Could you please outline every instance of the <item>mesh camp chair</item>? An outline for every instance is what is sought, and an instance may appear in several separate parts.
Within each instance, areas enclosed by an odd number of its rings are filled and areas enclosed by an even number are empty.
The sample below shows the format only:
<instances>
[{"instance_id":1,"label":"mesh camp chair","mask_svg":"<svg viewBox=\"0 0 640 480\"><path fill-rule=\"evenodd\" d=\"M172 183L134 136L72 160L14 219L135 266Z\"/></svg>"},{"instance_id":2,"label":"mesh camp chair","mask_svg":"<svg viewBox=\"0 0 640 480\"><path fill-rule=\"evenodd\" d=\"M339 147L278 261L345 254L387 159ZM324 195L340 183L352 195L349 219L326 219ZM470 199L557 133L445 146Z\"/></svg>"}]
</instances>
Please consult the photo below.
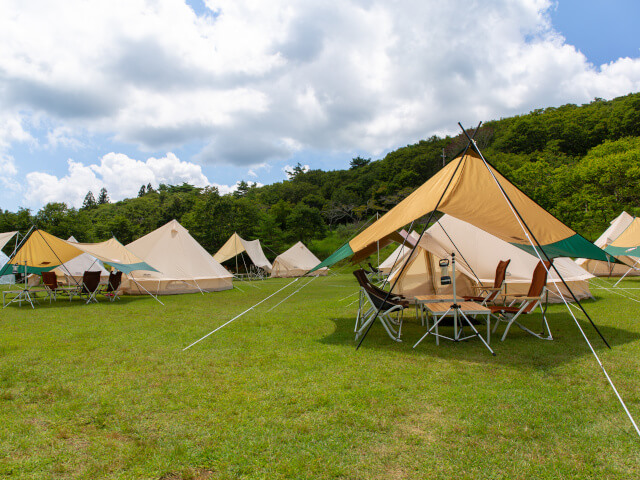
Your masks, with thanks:
<instances>
[{"instance_id":1,"label":"mesh camp chair","mask_svg":"<svg viewBox=\"0 0 640 480\"><path fill-rule=\"evenodd\" d=\"M360 286L359 299L359 304L354 331L354 332L358 332L360 320L368 316L372 309L375 312L369 301L368 303L364 292L364 285L367 285L368 288L376 292L379 297L385 298L388 292L380 288L371 282L366 270L362 269L358 269L353 272ZM390 297L392 301L404 301L408 300L404 296L397 294L392 294ZM365 307L367 310L363 311Z\"/></svg>"},{"instance_id":2,"label":"mesh camp chair","mask_svg":"<svg viewBox=\"0 0 640 480\"><path fill-rule=\"evenodd\" d=\"M360 285L364 301L368 304L368 308L362 304L356 322L356 340L360 336L375 319L378 311L377 319L378 318L389 336L396 341L400 341L402 321L402 312L410 305L407 300L395 295L391 295L387 298L388 292L373 286L368 280L363 270L356 270L354 274ZM398 314L398 320L391 318L392 312ZM363 313L361 312L366 308L368 309Z\"/></svg>"},{"instance_id":3,"label":"mesh camp chair","mask_svg":"<svg viewBox=\"0 0 640 480\"><path fill-rule=\"evenodd\" d=\"M496 299L500 296L505 284L506 271L511 259L499 261L496 270L493 287L489 287L479 286L477 287L481 295L473 296L463 296L463 300L476 302L486 306L489 303L494 303Z\"/></svg>"},{"instance_id":4,"label":"mesh camp chair","mask_svg":"<svg viewBox=\"0 0 640 480\"><path fill-rule=\"evenodd\" d=\"M121 283L122 278L122 274L121 270L116 272L111 272L109 276L108 282L106 287L101 293L106 297L112 302L119 298L119 290Z\"/></svg>"},{"instance_id":5,"label":"mesh camp chair","mask_svg":"<svg viewBox=\"0 0 640 480\"><path fill-rule=\"evenodd\" d=\"M98 303L96 296L98 292L100 284L100 279L101 271L84 271L83 278L81 286L80 295L87 295L87 304L93 302Z\"/></svg>"},{"instance_id":6,"label":"mesh camp chair","mask_svg":"<svg viewBox=\"0 0 640 480\"><path fill-rule=\"evenodd\" d=\"M509 306L489 306L492 316L496 321L493 332L495 332L500 321L508 323L501 339L503 342L512 324L515 324L528 333L541 339L553 340L542 304L545 296L548 269L551 267L551 262L539 262L534 270L529 290L525 296L514 295L515 298ZM536 333L520 324L517 320L521 315L527 315L533 313L538 306L542 312L543 326L543 333ZM516 305L519 301L520 305Z\"/></svg>"}]
</instances>

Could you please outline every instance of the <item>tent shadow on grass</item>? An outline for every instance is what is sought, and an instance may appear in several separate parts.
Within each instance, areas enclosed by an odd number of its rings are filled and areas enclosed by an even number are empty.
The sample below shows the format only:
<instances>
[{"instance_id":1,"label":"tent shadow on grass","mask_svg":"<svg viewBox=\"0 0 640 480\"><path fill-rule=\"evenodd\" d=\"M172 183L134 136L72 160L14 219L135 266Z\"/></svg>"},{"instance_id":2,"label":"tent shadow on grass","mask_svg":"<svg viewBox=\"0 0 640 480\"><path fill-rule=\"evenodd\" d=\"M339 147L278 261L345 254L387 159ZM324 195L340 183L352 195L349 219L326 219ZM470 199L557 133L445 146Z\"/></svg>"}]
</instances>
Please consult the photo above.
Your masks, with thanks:
<instances>
[{"instance_id":1,"label":"tent shadow on grass","mask_svg":"<svg viewBox=\"0 0 640 480\"><path fill-rule=\"evenodd\" d=\"M372 349L402 352L412 356L428 356L465 362L484 362L532 367L539 367L543 365L557 365L569 362L576 358L592 354L571 317L565 312L546 314L555 340L547 341L538 339L523 331L513 324L504 342L500 341L505 324L499 326L497 332L491 336L491 346L496 354L494 358L477 337L460 343L441 339L439 347L435 343L435 337L428 336L414 350L412 347L426 331L426 327L422 327L411 314L406 318L402 328L402 342L398 343L391 340L377 319L361 348L365 350ZM330 319L335 323L335 331L319 340L320 343L343 346L355 350L354 330L354 316L343 316ZM604 325L597 326L612 348L640 340L640 333ZM588 321L579 319L580 325L587 335L596 351L608 350ZM533 315L529 318L525 318L522 324L535 331L541 324L541 315ZM453 333L453 327L443 327L439 332L450 337ZM482 335L486 335L486 324L482 322L475 327Z\"/></svg>"}]
</instances>

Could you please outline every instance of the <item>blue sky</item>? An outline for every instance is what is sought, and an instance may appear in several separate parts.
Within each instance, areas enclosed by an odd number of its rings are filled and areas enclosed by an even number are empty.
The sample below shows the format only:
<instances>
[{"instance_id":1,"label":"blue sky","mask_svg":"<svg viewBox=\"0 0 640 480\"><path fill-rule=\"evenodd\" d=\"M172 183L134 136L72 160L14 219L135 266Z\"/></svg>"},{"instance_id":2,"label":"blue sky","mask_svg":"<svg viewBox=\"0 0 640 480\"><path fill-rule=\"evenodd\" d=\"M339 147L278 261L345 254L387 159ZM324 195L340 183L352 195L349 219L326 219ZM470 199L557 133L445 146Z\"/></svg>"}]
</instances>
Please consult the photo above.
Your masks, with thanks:
<instances>
[{"instance_id":1,"label":"blue sky","mask_svg":"<svg viewBox=\"0 0 640 480\"><path fill-rule=\"evenodd\" d=\"M137 0L115 5L109 2L70 0L55 5L6 0L8 14L0 17L0 208L12 210L22 207L37 209L48 201L62 201L78 207L87 191L106 187L114 201L135 194L142 183L188 183L217 186L226 193L240 180L268 183L285 179L284 169L297 163L323 169L345 168L354 156L381 158L386 152L435 134L455 133L458 120L470 125L551 105L588 102L595 97L611 98L640 90L640 37L633 22L640 17L640 1L606 1L488 0L475 5L459 0L447 2L403 0L394 4L376 0L352 0L294 3L278 0L263 4L233 0L159 0L156 4Z\"/></svg>"}]
</instances>

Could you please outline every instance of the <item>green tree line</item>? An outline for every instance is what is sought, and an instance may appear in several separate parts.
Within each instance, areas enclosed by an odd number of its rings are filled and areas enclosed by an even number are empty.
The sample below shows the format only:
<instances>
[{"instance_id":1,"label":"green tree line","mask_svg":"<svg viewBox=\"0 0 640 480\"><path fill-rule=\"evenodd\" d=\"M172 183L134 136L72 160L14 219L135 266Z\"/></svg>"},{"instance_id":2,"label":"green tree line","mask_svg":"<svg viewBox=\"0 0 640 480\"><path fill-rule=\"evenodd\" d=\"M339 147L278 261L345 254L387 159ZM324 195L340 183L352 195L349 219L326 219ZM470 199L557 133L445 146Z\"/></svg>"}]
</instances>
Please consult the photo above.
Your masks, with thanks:
<instances>
[{"instance_id":1,"label":"green tree line","mask_svg":"<svg viewBox=\"0 0 640 480\"><path fill-rule=\"evenodd\" d=\"M353 158L348 169L334 171L304 170L299 164L289 172L289 179L261 187L242 181L234 193L223 195L214 187L198 188L188 184L178 185L142 186L137 197L111 203L106 190L99 192L98 199L88 194L83 207L76 209L61 203L49 203L36 212L21 208L18 212L0 211L0 231L20 230L24 234L32 224L64 239L71 235L84 242L100 241L114 236L125 244L176 218L209 252L215 252L234 231L247 239L260 238L271 258L300 239L321 257L326 256L352 235L362 223L377 213L382 215L443 167L443 156L449 161L466 146L465 138L459 135L455 137L432 137L390 152L382 159ZM475 135L487 159L524 192L572 228L593 241L623 209L633 214L640 214L640 94L631 94L608 101L597 99L588 104L539 109L524 115L486 122Z\"/></svg>"}]
</instances>

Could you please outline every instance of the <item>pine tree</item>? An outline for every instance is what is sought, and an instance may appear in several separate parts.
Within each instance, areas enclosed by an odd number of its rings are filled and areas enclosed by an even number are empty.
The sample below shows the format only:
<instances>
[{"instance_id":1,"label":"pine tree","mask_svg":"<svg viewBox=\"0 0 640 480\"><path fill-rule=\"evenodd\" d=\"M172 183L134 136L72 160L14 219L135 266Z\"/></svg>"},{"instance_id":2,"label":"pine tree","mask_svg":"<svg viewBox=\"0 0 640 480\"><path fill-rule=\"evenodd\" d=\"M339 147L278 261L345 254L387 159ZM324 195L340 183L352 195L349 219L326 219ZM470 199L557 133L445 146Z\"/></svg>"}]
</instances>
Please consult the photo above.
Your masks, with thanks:
<instances>
[{"instance_id":1,"label":"pine tree","mask_svg":"<svg viewBox=\"0 0 640 480\"><path fill-rule=\"evenodd\" d=\"M110 201L106 188L103 187L100 191L99 196L97 202L100 205L109 203Z\"/></svg>"},{"instance_id":2,"label":"pine tree","mask_svg":"<svg viewBox=\"0 0 640 480\"><path fill-rule=\"evenodd\" d=\"M92 208L96 206L96 201L94 196L92 192L90 190L86 195L84 199L82 207L83 209L87 209Z\"/></svg>"},{"instance_id":3,"label":"pine tree","mask_svg":"<svg viewBox=\"0 0 640 480\"><path fill-rule=\"evenodd\" d=\"M145 195L146 193L146 186L144 185L142 185L139 190L138 195L138 197L141 197Z\"/></svg>"},{"instance_id":4,"label":"pine tree","mask_svg":"<svg viewBox=\"0 0 640 480\"><path fill-rule=\"evenodd\" d=\"M155 192L154 188L153 188L151 183L148 183L146 187L146 192L149 193L155 193Z\"/></svg>"}]
</instances>

